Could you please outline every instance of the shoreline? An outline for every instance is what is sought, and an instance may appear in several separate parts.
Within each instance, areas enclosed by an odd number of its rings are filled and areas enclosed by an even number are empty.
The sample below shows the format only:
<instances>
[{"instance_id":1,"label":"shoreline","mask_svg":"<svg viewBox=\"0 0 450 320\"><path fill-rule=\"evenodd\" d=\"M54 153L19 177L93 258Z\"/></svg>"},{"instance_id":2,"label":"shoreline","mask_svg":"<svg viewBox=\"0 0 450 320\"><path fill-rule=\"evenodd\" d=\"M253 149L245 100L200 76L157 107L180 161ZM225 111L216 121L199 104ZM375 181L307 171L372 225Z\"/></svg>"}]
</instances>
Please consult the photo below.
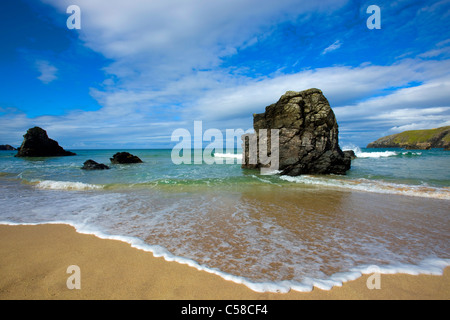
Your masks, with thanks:
<instances>
[{"instance_id":1,"label":"shoreline","mask_svg":"<svg viewBox=\"0 0 450 320\"><path fill-rule=\"evenodd\" d=\"M134 248L128 243L118 240L102 239L94 235L78 233L73 226L65 224L51 224L19 225L0 225L0 299L122 299L177 300L317 300L399 299L419 299L446 300L450 299L450 267L445 268L442 276L430 275L380 274L380 289L368 289L366 283L370 275L365 275L355 280L344 283L342 287L334 287L330 290L322 290L315 287L311 292L303 292L291 291L287 293L258 293L241 284L226 280L219 276L178 263L155 257L149 252ZM79 265L81 289L68 290L66 282L71 275L67 273L67 268L72 265Z\"/></svg>"}]
</instances>

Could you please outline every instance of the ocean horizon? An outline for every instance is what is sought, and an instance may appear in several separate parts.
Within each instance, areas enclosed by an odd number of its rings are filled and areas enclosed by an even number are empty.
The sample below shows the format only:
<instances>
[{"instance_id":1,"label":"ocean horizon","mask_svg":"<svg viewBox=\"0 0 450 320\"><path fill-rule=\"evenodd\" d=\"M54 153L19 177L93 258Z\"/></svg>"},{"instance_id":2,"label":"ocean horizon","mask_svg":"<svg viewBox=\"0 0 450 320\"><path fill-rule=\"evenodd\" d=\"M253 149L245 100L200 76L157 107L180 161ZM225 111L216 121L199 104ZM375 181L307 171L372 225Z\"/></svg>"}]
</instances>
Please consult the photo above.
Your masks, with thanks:
<instances>
[{"instance_id":1,"label":"ocean horizon","mask_svg":"<svg viewBox=\"0 0 450 320\"><path fill-rule=\"evenodd\" d=\"M258 292L311 291L314 286L326 290L369 272L423 274L441 274L444 268L450 265L449 235L450 223L448 206L450 198L450 153L441 149L421 150L387 149L370 149L343 146L343 150L352 149L357 156L346 175L304 175L295 177L279 175L261 175L259 171L240 168L239 149L232 153L215 153L216 164L173 164L170 149L72 149L76 156L44 158L16 158L14 151L0 151L0 203L3 208L0 217L1 224L28 224L63 223L73 225L78 232L93 234L103 238L118 239L171 261L176 261L245 285ZM143 160L142 164L112 165L108 159L117 151L129 151ZM110 166L111 170L85 171L80 168L88 158Z\"/></svg>"}]
</instances>

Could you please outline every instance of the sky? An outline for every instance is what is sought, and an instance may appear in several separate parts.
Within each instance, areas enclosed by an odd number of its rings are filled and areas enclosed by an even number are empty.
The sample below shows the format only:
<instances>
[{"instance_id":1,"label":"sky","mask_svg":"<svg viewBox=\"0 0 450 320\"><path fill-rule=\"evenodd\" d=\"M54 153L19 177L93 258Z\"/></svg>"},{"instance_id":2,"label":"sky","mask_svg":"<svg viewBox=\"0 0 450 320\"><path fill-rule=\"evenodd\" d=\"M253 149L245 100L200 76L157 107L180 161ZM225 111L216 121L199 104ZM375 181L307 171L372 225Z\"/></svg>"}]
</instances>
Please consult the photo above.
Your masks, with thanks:
<instances>
[{"instance_id":1,"label":"sky","mask_svg":"<svg viewBox=\"0 0 450 320\"><path fill-rule=\"evenodd\" d=\"M20 145L27 128L40 126L65 149L120 148L170 148L179 142L171 140L172 133L180 127L193 133L194 121L202 121L203 131L212 128L221 130L232 129L252 129L253 113L261 113L287 91L298 91L319 87L329 101L338 122L340 147L358 146L363 147L382 136L407 130L426 129L450 125L450 0L423 1L276 0L1 0L0 8L0 144ZM74 4L80 8L80 29L69 29L66 22L74 17L66 8ZM378 5L380 28L369 28L367 23L374 11L366 12L370 5Z\"/></svg>"}]
</instances>

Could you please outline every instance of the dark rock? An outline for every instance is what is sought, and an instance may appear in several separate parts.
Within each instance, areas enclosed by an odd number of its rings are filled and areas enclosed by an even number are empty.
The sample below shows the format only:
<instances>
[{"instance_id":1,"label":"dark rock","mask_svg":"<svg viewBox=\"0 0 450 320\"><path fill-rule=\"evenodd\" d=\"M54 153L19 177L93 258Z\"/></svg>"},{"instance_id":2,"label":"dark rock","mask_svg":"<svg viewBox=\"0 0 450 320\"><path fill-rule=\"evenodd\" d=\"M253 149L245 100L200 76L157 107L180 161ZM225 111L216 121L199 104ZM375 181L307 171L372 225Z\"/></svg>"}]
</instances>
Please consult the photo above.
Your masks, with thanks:
<instances>
[{"instance_id":1,"label":"dark rock","mask_svg":"<svg viewBox=\"0 0 450 320\"><path fill-rule=\"evenodd\" d=\"M35 127L28 130L24 137L23 143L18 150L16 157L42 157L65 156L71 156L76 154L69 151L64 150L56 141L49 138L45 130L39 127Z\"/></svg>"},{"instance_id":2,"label":"dark rock","mask_svg":"<svg viewBox=\"0 0 450 320\"><path fill-rule=\"evenodd\" d=\"M345 157L349 157L351 161L352 160L357 158L357 157L354 151L352 150L345 150L344 152L343 150Z\"/></svg>"},{"instance_id":3,"label":"dark rock","mask_svg":"<svg viewBox=\"0 0 450 320\"><path fill-rule=\"evenodd\" d=\"M320 90L314 88L300 92L288 91L275 103L265 108L265 113L259 114L254 114L253 124L255 133L243 135L243 168L259 168L268 166L261 163L258 156L257 163L250 163L248 141L254 139L258 140L258 151L261 144L258 133L260 129L279 129L279 170L281 174L294 176L304 174L344 174L350 169L351 161L351 154L345 154L340 148L338 142L338 127L335 116L327 100ZM270 130L268 130L267 140L269 153L271 149L270 142Z\"/></svg>"},{"instance_id":4,"label":"dark rock","mask_svg":"<svg viewBox=\"0 0 450 320\"><path fill-rule=\"evenodd\" d=\"M13 151L17 149L15 148L10 145L0 145L0 150L5 151L5 150L8 151Z\"/></svg>"},{"instance_id":5,"label":"dark rock","mask_svg":"<svg viewBox=\"0 0 450 320\"><path fill-rule=\"evenodd\" d=\"M100 164L93 160L88 160L84 162L82 169L85 170L99 170L110 169L107 165L103 164Z\"/></svg>"},{"instance_id":6,"label":"dark rock","mask_svg":"<svg viewBox=\"0 0 450 320\"><path fill-rule=\"evenodd\" d=\"M139 163L143 163L143 161L138 157L127 152L119 152L115 154L114 154L113 158L110 158L111 163L116 164L128 164Z\"/></svg>"}]
</instances>

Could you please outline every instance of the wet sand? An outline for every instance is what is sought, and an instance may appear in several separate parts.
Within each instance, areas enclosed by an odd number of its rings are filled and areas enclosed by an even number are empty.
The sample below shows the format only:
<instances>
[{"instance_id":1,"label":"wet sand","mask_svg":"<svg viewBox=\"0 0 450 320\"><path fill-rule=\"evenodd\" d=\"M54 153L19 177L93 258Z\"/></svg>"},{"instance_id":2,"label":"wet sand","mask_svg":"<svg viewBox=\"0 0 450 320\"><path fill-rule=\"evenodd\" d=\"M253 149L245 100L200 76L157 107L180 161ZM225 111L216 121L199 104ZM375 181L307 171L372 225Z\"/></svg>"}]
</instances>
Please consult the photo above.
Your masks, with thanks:
<instances>
[{"instance_id":1,"label":"wet sand","mask_svg":"<svg viewBox=\"0 0 450 320\"><path fill-rule=\"evenodd\" d=\"M168 262L161 258L155 258L151 253L136 249L121 241L100 239L95 236L77 233L73 227L67 225L46 224L32 226L22 225L16 226L0 225L0 299L121 299L182 300L234 300L311 299L429 299L450 300L450 268L445 269L443 276L423 275L414 276L401 274L380 276L380 289L369 290L366 285L369 275L364 275L360 278L328 291L315 288L312 292L304 293L292 291L286 294L268 293L257 293L242 285L227 281L217 276L174 262ZM73 264L80 268L80 289L67 289L67 279L72 275L67 273L67 268Z\"/></svg>"}]
</instances>

